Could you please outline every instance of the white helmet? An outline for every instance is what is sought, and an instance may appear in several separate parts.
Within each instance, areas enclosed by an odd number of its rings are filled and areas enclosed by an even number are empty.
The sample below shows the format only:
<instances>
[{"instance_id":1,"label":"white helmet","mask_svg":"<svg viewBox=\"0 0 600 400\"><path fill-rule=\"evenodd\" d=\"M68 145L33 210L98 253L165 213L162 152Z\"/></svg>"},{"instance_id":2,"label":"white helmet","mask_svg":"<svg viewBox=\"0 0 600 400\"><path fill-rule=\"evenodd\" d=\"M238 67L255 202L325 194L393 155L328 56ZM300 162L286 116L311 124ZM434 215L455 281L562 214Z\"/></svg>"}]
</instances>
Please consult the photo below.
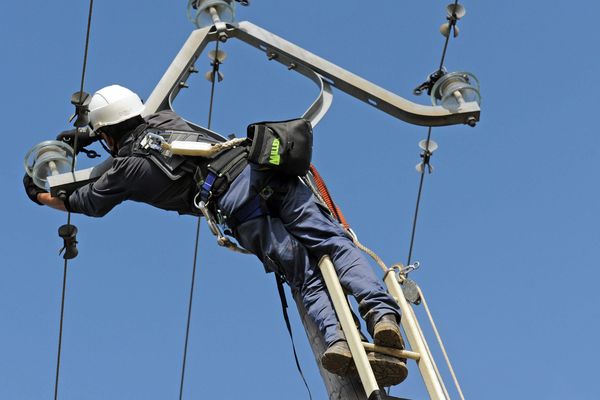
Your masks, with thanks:
<instances>
[{"instance_id":1,"label":"white helmet","mask_svg":"<svg viewBox=\"0 0 600 400\"><path fill-rule=\"evenodd\" d=\"M117 85L112 85L103 88L94 93L89 104L89 113L90 125L94 131L104 126L114 125L133 117L141 115L144 106L139 96L127 88Z\"/></svg>"}]
</instances>

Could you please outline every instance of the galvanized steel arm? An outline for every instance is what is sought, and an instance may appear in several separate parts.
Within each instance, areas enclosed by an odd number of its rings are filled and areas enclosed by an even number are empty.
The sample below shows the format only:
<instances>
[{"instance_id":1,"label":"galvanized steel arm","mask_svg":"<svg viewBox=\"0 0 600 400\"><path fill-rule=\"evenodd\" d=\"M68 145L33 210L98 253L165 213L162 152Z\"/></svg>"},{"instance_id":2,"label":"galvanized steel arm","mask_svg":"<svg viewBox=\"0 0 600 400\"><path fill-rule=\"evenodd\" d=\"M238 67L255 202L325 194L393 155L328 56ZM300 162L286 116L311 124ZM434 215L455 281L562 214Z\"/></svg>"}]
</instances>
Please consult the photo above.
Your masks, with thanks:
<instances>
[{"instance_id":1,"label":"galvanized steel arm","mask_svg":"<svg viewBox=\"0 0 600 400\"><path fill-rule=\"evenodd\" d=\"M429 126L440 126L473 123L479 120L480 108L476 102L465 103L458 112L452 112L440 106L426 106L409 101L291 43L249 22L240 22L238 26L227 25L226 33L229 38L236 38L264 52L270 60L274 60L306 76L317 83L316 76L323 81L320 97L323 97L323 85L326 91L330 85L395 117L411 124ZM194 30L152 93L146 104L145 115L171 107L171 103L193 70L193 64L209 42L218 40L218 34L215 26ZM331 102L330 94L326 93L327 101L322 101L320 112L316 112L316 123L322 117ZM316 111L313 103L313 114Z\"/></svg>"}]
</instances>

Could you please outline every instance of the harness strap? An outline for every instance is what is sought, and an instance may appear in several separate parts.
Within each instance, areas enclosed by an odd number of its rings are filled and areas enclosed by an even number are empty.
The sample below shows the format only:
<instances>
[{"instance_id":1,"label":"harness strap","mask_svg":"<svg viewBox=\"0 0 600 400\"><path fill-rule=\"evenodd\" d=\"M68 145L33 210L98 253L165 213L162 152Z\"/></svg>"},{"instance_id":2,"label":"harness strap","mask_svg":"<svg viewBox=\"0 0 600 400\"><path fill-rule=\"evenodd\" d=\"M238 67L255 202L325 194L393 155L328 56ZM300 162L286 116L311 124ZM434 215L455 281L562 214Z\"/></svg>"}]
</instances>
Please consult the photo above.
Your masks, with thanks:
<instances>
[{"instance_id":1,"label":"harness strap","mask_svg":"<svg viewBox=\"0 0 600 400\"><path fill-rule=\"evenodd\" d=\"M312 395L309 387L302 370L299 361L296 350L291 326L289 318L287 311L288 306L284 289L283 285L284 279L277 271L273 274L275 275L283 313L284 318L285 322L290 338L292 345L293 352L297 369L300 374L309 395L309 398L312 400Z\"/></svg>"},{"instance_id":2,"label":"harness strap","mask_svg":"<svg viewBox=\"0 0 600 400\"><path fill-rule=\"evenodd\" d=\"M233 180L241 173L248 163L247 158L247 148L242 146L225 150L219 154L207 164L205 166L201 165L196 170L194 177L198 185L201 200L208 204L212 196L217 197L226 191Z\"/></svg>"},{"instance_id":3,"label":"harness strap","mask_svg":"<svg viewBox=\"0 0 600 400\"><path fill-rule=\"evenodd\" d=\"M205 179L200 188L200 197L202 201L207 202L208 202L208 200L211 196L212 192L212 188L217 177L216 173L210 172L209 172Z\"/></svg>"}]
</instances>

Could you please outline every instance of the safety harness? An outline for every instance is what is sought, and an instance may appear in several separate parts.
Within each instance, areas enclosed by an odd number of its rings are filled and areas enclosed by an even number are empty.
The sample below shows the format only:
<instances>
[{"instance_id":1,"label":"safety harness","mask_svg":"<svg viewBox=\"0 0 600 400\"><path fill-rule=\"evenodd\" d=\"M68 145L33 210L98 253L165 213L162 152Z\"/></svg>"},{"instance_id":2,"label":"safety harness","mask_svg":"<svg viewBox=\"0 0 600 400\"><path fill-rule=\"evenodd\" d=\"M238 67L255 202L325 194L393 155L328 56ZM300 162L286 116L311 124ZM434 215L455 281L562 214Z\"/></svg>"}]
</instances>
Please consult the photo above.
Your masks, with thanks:
<instances>
[{"instance_id":1,"label":"safety harness","mask_svg":"<svg viewBox=\"0 0 600 400\"><path fill-rule=\"evenodd\" d=\"M306 176L311 168L312 144L312 128L307 120L300 119L280 122L266 122L249 125L248 130L248 140L244 142L237 142L230 147L225 144L225 149L207 157L198 157L173 154L173 142L204 142L224 146L213 138L201 132L162 130L143 126L134 132L135 139L131 147L131 154L148 158L172 180L177 180L187 173L193 173L193 179L197 186L198 192L193 202L205 217L210 230L217 238L217 243L236 252L250 253L239 247L223 234L218 225L225 223L231 230L245 222L265 215L270 216L268 201L275 191L269 186L265 186L259 193L244 204L225 220L215 206L214 200L227 191L230 185L248 164L249 160L260 167L291 176ZM291 342L296 366L312 398L297 355L289 317L287 311L288 306L283 285L286 278L281 271L274 271L284 319ZM230 230L225 230L225 234L232 235Z\"/></svg>"},{"instance_id":2,"label":"safety harness","mask_svg":"<svg viewBox=\"0 0 600 400\"><path fill-rule=\"evenodd\" d=\"M147 158L151 161L168 177L172 180L178 180L187 174L191 174L197 189L197 194L194 199L189 199L207 220L210 230L217 238L217 244L238 252L247 253L247 251L240 248L223 234L218 224L223 222L218 216L214 200L225 192L233 181L248 164L248 141L244 139L234 139L223 142L201 131L163 130L142 124L132 134L134 140L119 151L120 157L129 155ZM214 150L206 152L206 156L196 156L175 154L178 148L176 143L203 144L209 144Z\"/></svg>"}]
</instances>

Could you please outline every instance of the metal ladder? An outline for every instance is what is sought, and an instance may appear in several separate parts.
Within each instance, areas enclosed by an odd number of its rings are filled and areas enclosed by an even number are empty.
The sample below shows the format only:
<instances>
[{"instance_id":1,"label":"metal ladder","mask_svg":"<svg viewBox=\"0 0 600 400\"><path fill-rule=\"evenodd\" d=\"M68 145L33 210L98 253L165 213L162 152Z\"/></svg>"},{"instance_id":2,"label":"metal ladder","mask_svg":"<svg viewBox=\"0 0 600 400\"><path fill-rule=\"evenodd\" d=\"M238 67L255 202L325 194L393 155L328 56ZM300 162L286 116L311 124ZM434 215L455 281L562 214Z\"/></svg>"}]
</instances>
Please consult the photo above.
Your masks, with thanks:
<instances>
[{"instance_id":1,"label":"metal ladder","mask_svg":"<svg viewBox=\"0 0 600 400\"><path fill-rule=\"evenodd\" d=\"M402 314L401 324L406 335L412 351L395 349L376 346L370 343L362 342L359 331L355 324L346 296L339 281L334 265L328 256L323 256L319 262L319 266L343 331L345 335L363 387L368 400L400 399L388 395L379 388L367 357L367 351L374 351L400 358L412 359L416 361L427 390L432 400L451 400L414 312L404 296L399 280L398 272L393 269L389 269L385 276L384 280L389 292L398 303Z\"/></svg>"}]
</instances>

